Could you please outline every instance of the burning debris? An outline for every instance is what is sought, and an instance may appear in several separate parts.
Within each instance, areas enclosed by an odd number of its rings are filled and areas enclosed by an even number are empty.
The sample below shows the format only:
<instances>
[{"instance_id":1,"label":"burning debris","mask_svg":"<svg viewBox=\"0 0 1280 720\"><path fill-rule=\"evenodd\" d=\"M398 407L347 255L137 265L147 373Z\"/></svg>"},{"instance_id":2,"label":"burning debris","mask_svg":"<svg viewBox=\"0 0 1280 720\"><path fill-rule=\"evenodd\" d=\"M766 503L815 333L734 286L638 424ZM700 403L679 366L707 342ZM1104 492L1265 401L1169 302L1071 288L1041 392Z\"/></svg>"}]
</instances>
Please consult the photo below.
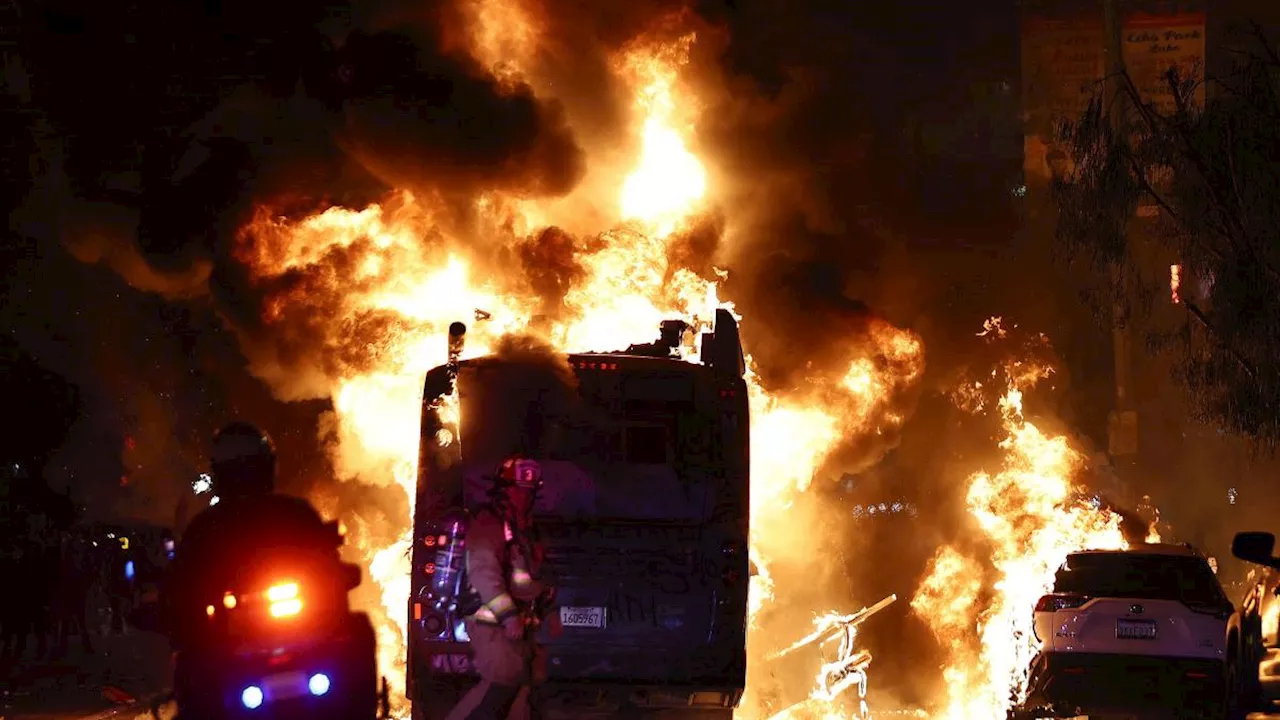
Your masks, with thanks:
<instances>
[{"instance_id":1,"label":"burning debris","mask_svg":"<svg viewBox=\"0 0 1280 720\"><path fill-rule=\"evenodd\" d=\"M858 649L856 642L858 626L896 601L896 595L890 595L871 606L849 615L829 613L814 619L815 631L789 646L766 657L766 661L774 661L783 658L804 647L815 645L821 648L833 642L837 643L836 657L829 661L824 658L816 680L817 684L809 698L772 716L771 720L784 720L799 711L806 710L815 702L823 706L831 706L848 690L856 686L858 694L858 708L851 720L865 720L870 717L866 700L868 680L867 671L872 659L870 652Z\"/></svg>"}]
</instances>

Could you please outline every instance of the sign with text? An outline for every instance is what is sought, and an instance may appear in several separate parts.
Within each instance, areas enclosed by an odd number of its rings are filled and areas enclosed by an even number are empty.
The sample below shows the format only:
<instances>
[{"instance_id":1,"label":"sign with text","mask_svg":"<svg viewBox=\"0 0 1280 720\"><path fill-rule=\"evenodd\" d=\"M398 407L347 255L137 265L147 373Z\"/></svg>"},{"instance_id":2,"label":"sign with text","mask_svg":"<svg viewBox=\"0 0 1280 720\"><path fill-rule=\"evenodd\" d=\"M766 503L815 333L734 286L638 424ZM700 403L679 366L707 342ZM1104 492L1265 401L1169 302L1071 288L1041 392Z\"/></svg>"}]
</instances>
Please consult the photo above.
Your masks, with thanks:
<instances>
[{"instance_id":1,"label":"sign with text","mask_svg":"<svg viewBox=\"0 0 1280 720\"><path fill-rule=\"evenodd\" d=\"M1126 17L1122 32L1122 53L1125 67L1136 86L1142 99L1155 105L1162 114L1174 112L1174 95L1167 78L1168 70L1176 67L1181 78L1191 77L1198 83L1194 99L1195 106L1204 107L1205 16L1201 13L1183 13L1176 15L1133 14Z\"/></svg>"},{"instance_id":2,"label":"sign with text","mask_svg":"<svg viewBox=\"0 0 1280 720\"><path fill-rule=\"evenodd\" d=\"M1143 102L1152 104L1160 114L1168 116L1176 111L1174 90L1169 81L1168 73L1171 68L1176 68L1180 80L1188 78L1197 83L1192 101L1194 107L1203 108L1205 99L1204 75L1205 59L1205 15L1201 13L1187 13L1156 15L1136 13L1125 17L1121 39L1124 65ZM1172 179L1168 167L1150 168L1147 181L1158 194L1167 189ZM1143 197L1135 213L1142 218L1152 218L1159 215L1158 205L1153 198Z\"/></svg>"},{"instance_id":3,"label":"sign with text","mask_svg":"<svg viewBox=\"0 0 1280 720\"><path fill-rule=\"evenodd\" d=\"M1086 108L1104 74L1104 36L1101 18L1052 19L1038 16L1023 16L1021 36L1022 96L1025 121L1024 144L1024 172L1028 185L1047 185L1050 180L1068 172L1072 163L1068 150L1058 139L1057 131L1062 121L1076 121Z\"/></svg>"}]
</instances>

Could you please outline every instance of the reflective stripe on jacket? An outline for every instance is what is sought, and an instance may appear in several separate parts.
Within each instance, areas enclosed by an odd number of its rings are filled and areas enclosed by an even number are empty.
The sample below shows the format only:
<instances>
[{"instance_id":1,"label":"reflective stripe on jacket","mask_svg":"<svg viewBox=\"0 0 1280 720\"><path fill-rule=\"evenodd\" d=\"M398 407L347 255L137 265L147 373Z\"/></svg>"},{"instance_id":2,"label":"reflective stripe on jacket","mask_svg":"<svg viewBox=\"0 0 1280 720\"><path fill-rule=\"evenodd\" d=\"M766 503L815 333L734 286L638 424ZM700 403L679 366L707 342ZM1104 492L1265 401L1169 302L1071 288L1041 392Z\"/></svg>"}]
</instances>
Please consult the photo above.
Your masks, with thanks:
<instances>
[{"instance_id":1,"label":"reflective stripe on jacket","mask_svg":"<svg viewBox=\"0 0 1280 720\"><path fill-rule=\"evenodd\" d=\"M530 571L527 559L512 542L513 534L509 525L491 510L487 509L476 514L469 529L467 547L467 570L470 583L479 595L483 606L473 615L477 621L497 625L519 610L518 603L531 603L540 590Z\"/></svg>"}]
</instances>

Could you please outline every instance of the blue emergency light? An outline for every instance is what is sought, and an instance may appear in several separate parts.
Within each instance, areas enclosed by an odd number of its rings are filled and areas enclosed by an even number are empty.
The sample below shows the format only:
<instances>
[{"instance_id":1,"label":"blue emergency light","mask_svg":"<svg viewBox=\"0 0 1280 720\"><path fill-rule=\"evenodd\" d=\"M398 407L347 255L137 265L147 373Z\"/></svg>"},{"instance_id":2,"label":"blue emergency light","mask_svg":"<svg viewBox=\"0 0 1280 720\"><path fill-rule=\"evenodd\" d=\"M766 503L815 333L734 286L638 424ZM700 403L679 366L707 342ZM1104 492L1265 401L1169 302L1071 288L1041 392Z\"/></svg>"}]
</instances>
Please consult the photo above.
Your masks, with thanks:
<instances>
[{"instance_id":1,"label":"blue emergency light","mask_svg":"<svg viewBox=\"0 0 1280 720\"><path fill-rule=\"evenodd\" d=\"M262 689L256 686L249 686L242 691L241 698L242 703L245 708L251 710L255 710L263 704L264 698L264 694Z\"/></svg>"},{"instance_id":2,"label":"blue emergency light","mask_svg":"<svg viewBox=\"0 0 1280 720\"><path fill-rule=\"evenodd\" d=\"M321 696L327 693L332 685L330 679L325 673L316 673L311 676L308 683L308 689L313 696Z\"/></svg>"},{"instance_id":3,"label":"blue emergency light","mask_svg":"<svg viewBox=\"0 0 1280 720\"><path fill-rule=\"evenodd\" d=\"M130 580L134 579L135 575L135 568L134 561L129 560L125 562L124 570L124 574L126 579Z\"/></svg>"}]
</instances>

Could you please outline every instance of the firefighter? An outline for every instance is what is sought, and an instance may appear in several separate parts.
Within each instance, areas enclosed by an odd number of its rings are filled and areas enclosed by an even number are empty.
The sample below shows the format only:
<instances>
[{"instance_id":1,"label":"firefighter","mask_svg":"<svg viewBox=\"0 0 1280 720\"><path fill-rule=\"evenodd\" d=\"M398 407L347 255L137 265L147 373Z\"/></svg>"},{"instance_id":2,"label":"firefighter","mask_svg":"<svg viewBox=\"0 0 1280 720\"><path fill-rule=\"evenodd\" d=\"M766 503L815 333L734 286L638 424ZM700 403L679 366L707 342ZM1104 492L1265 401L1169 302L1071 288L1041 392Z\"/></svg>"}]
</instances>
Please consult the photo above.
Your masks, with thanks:
<instances>
[{"instance_id":1,"label":"firefighter","mask_svg":"<svg viewBox=\"0 0 1280 720\"><path fill-rule=\"evenodd\" d=\"M483 605L464 620L481 683L471 690L450 713L447 720L496 720L510 716L538 717L533 689L544 677L545 657L534 636L544 618L550 619L552 633L559 633L558 617L551 613L555 589L539 577L544 553L531 519L534 503L543 479L538 462L518 455L503 461L494 480L490 502L475 515L468 528L466 563L468 580ZM514 711L518 699L525 706Z\"/></svg>"}]
</instances>

